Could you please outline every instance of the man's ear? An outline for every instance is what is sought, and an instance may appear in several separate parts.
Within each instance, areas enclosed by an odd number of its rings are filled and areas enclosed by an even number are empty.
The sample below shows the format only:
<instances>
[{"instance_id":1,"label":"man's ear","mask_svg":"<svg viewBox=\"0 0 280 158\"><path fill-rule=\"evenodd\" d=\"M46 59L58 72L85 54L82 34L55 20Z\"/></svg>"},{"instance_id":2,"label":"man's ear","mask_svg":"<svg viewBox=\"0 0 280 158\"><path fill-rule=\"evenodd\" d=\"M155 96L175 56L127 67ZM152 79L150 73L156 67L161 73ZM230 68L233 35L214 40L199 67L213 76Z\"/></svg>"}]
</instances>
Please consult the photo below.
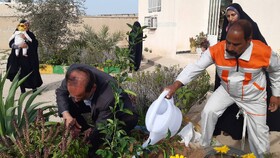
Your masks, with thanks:
<instances>
[{"instance_id":1,"label":"man's ear","mask_svg":"<svg viewBox=\"0 0 280 158\"><path fill-rule=\"evenodd\" d=\"M95 83L92 88L95 93L97 86Z\"/></svg>"},{"instance_id":2,"label":"man's ear","mask_svg":"<svg viewBox=\"0 0 280 158\"><path fill-rule=\"evenodd\" d=\"M247 40L248 45L252 40L252 34Z\"/></svg>"}]
</instances>

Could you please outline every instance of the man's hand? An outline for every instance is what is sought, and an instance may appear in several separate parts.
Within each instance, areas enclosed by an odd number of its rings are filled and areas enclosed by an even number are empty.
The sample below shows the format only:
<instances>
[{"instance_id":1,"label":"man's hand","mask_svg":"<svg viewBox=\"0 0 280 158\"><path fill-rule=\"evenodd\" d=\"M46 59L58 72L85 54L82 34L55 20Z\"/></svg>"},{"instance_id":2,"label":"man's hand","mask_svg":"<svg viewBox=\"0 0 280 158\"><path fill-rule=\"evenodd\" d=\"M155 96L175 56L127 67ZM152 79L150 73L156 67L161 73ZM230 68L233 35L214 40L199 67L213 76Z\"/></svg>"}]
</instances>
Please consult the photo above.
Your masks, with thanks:
<instances>
[{"instance_id":1,"label":"man's hand","mask_svg":"<svg viewBox=\"0 0 280 158\"><path fill-rule=\"evenodd\" d=\"M90 135L92 131L92 128L89 128L83 132L85 137L88 138Z\"/></svg>"},{"instance_id":2,"label":"man's hand","mask_svg":"<svg viewBox=\"0 0 280 158\"><path fill-rule=\"evenodd\" d=\"M272 111L270 112L275 112L278 108L279 107L279 103L280 99L278 97L272 96L270 99L270 104L268 108L268 110Z\"/></svg>"},{"instance_id":3,"label":"man's hand","mask_svg":"<svg viewBox=\"0 0 280 158\"><path fill-rule=\"evenodd\" d=\"M171 85L167 86L164 90L165 90L169 91L167 95L166 96L167 99L169 99L175 94L176 90L180 88L180 87L184 85L180 82L178 81L176 81Z\"/></svg>"},{"instance_id":4,"label":"man's hand","mask_svg":"<svg viewBox=\"0 0 280 158\"><path fill-rule=\"evenodd\" d=\"M26 38L26 37L23 33L19 36L21 36L21 38L25 40Z\"/></svg>"},{"instance_id":5,"label":"man's hand","mask_svg":"<svg viewBox=\"0 0 280 158\"><path fill-rule=\"evenodd\" d=\"M71 127L69 128L73 127L76 127L80 129L81 127L76 120L76 119L73 118L68 111L64 111L66 112L63 112L63 115L62 113L64 121L66 125L66 127Z\"/></svg>"},{"instance_id":6,"label":"man's hand","mask_svg":"<svg viewBox=\"0 0 280 158\"><path fill-rule=\"evenodd\" d=\"M79 135L81 131L81 128L79 128L76 126L77 122L75 118L70 122L70 123L69 127L68 127L70 131L72 138L77 138Z\"/></svg>"}]
</instances>

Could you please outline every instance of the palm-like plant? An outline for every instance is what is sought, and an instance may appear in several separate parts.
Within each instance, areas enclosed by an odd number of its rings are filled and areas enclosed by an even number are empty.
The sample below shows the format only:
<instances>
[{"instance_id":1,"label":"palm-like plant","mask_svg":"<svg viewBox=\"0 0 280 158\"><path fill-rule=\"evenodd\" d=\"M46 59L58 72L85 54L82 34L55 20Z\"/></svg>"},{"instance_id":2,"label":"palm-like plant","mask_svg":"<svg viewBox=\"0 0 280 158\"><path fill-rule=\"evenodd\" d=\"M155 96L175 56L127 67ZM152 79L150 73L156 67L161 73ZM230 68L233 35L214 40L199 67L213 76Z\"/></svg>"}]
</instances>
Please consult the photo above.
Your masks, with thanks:
<instances>
[{"instance_id":1,"label":"palm-like plant","mask_svg":"<svg viewBox=\"0 0 280 158\"><path fill-rule=\"evenodd\" d=\"M19 80L19 76L20 72L18 72L16 76L15 76L9 89L9 91L6 97L3 96L3 91L5 83L7 76L7 72L3 77L1 73L0 76L0 137L8 136L11 138L15 137L14 136L15 130L12 124L13 120L17 123L19 128L23 127L25 122L25 118L23 115L23 111L26 111L28 115L28 118L27 118L29 122L33 122L35 120L37 113L37 107L38 107L43 104L48 103L46 102L38 102L33 104L33 102L37 95L41 93L44 89L45 88L41 88L37 90L37 91L30 95L31 91L25 93L20 95L19 99L15 99L15 96L17 88L25 81L30 74ZM54 105L48 105L40 108L44 111L49 110L43 115L47 118L51 115L57 112L51 109L55 107Z\"/></svg>"},{"instance_id":2,"label":"palm-like plant","mask_svg":"<svg viewBox=\"0 0 280 158\"><path fill-rule=\"evenodd\" d=\"M115 55L113 52L115 51L117 43L123 39L123 34L120 32L116 32L111 34L109 31L109 27L104 25L98 32L94 30L89 26L85 25L84 27L84 31L78 33L78 39L74 40L70 43L68 48L68 52L73 52L74 55L69 56L73 59L69 59L69 62L81 62L87 64L91 64L102 63L106 61L108 59L115 59Z\"/></svg>"}]
</instances>

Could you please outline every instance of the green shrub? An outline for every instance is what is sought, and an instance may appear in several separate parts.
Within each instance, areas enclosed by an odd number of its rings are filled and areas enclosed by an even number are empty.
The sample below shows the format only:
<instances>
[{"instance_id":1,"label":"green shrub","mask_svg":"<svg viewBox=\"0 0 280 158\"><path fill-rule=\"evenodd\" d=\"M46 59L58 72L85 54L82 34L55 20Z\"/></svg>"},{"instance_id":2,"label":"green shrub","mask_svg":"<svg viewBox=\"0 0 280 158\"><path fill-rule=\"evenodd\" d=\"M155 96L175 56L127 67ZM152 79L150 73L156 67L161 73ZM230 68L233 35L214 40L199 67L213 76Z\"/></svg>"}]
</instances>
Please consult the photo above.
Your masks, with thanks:
<instances>
[{"instance_id":1,"label":"green shrub","mask_svg":"<svg viewBox=\"0 0 280 158\"><path fill-rule=\"evenodd\" d=\"M152 102L156 100L166 86L172 84L178 75L182 70L182 69L177 66L167 67L162 67L158 65L155 71L151 72L147 71L147 72L141 71L143 72L135 72L132 74L132 78L136 82L127 82L122 86L136 93L137 96L132 98L137 108L137 111L140 116L139 125L145 125L145 117L147 110L152 103ZM177 106L181 109L184 114L186 114L192 105L196 103L196 101L204 97L210 87L210 78L209 74L205 71L196 79L187 85L179 89L174 96L174 100Z\"/></svg>"},{"instance_id":2,"label":"green shrub","mask_svg":"<svg viewBox=\"0 0 280 158\"><path fill-rule=\"evenodd\" d=\"M37 95L41 93L44 89L45 88L40 88L34 93L31 91L21 94L19 98L15 100L15 96L17 88L26 80L29 75L28 75L20 80L19 77L19 71L15 76L9 89L8 95L4 98L3 93L4 87L8 72L2 78L2 74L0 74L0 136L10 136L12 139L15 133L15 130L12 125L12 121L16 121L20 128L23 126L26 119L30 122L33 122L37 114L37 107L46 103L47 102L43 102L33 103L33 102ZM51 109L55 107L54 105L45 105L41 110L46 111L44 115L48 118L48 117L53 114L57 112ZM23 111L26 111L28 115L28 118L23 117ZM32 93L31 95L29 94Z\"/></svg>"},{"instance_id":3,"label":"green shrub","mask_svg":"<svg viewBox=\"0 0 280 158\"><path fill-rule=\"evenodd\" d=\"M52 157L67 158L72 157L79 158L83 158L87 156L89 147L82 139L76 136L72 129L67 128L62 124L58 123L46 122L41 109L39 111L35 121L33 122L26 121L23 128L19 128L18 124L14 120L13 125L16 131L15 138L17 139L11 139L6 136L1 137L0 146L0 157L39 157ZM24 115L26 119L28 116L25 110Z\"/></svg>"}]
</instances>

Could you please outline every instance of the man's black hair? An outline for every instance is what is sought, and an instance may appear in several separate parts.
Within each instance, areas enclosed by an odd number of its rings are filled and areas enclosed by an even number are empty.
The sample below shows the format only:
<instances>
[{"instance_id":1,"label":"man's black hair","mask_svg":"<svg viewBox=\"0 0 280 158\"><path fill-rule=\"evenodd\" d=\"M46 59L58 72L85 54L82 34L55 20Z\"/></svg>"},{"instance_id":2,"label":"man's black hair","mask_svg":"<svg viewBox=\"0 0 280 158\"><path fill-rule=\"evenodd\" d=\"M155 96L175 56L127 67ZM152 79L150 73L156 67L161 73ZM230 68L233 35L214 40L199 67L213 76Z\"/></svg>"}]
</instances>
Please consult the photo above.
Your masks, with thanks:
<instances>
[{"instance_id":1,"label":"man's black hair","mask_svg":"<svg viewBox=\"0 0 280 158\"><path fill-rule=\"evenodd\" d=\"M246 41L252 38L253 32L252 26L250 22L249 21L244 19L241 19L232 24L230 28L228 29L230 30L234 28L235 29L240 29L242 30L244 34L244 38Z\"/></svg>"},{"instance_id":2,"label":"man's black hair","mask_svg":"<svg viewBox=\"0 0 280 158\"><path fill-rule=\"evenodd\" d=\"M76 67L68 71L67 72L65 78L66 78L66 82L71 81L69 80L73 80L74 79L70 79L70 74L74 71L80 71L86 73L86 74L88 78L88 82L86 88L85 87L86 92L90 92L93 86L96 82L96 76L91 72L92 71L84 67Z\"/></svg>"}]
</instances>

